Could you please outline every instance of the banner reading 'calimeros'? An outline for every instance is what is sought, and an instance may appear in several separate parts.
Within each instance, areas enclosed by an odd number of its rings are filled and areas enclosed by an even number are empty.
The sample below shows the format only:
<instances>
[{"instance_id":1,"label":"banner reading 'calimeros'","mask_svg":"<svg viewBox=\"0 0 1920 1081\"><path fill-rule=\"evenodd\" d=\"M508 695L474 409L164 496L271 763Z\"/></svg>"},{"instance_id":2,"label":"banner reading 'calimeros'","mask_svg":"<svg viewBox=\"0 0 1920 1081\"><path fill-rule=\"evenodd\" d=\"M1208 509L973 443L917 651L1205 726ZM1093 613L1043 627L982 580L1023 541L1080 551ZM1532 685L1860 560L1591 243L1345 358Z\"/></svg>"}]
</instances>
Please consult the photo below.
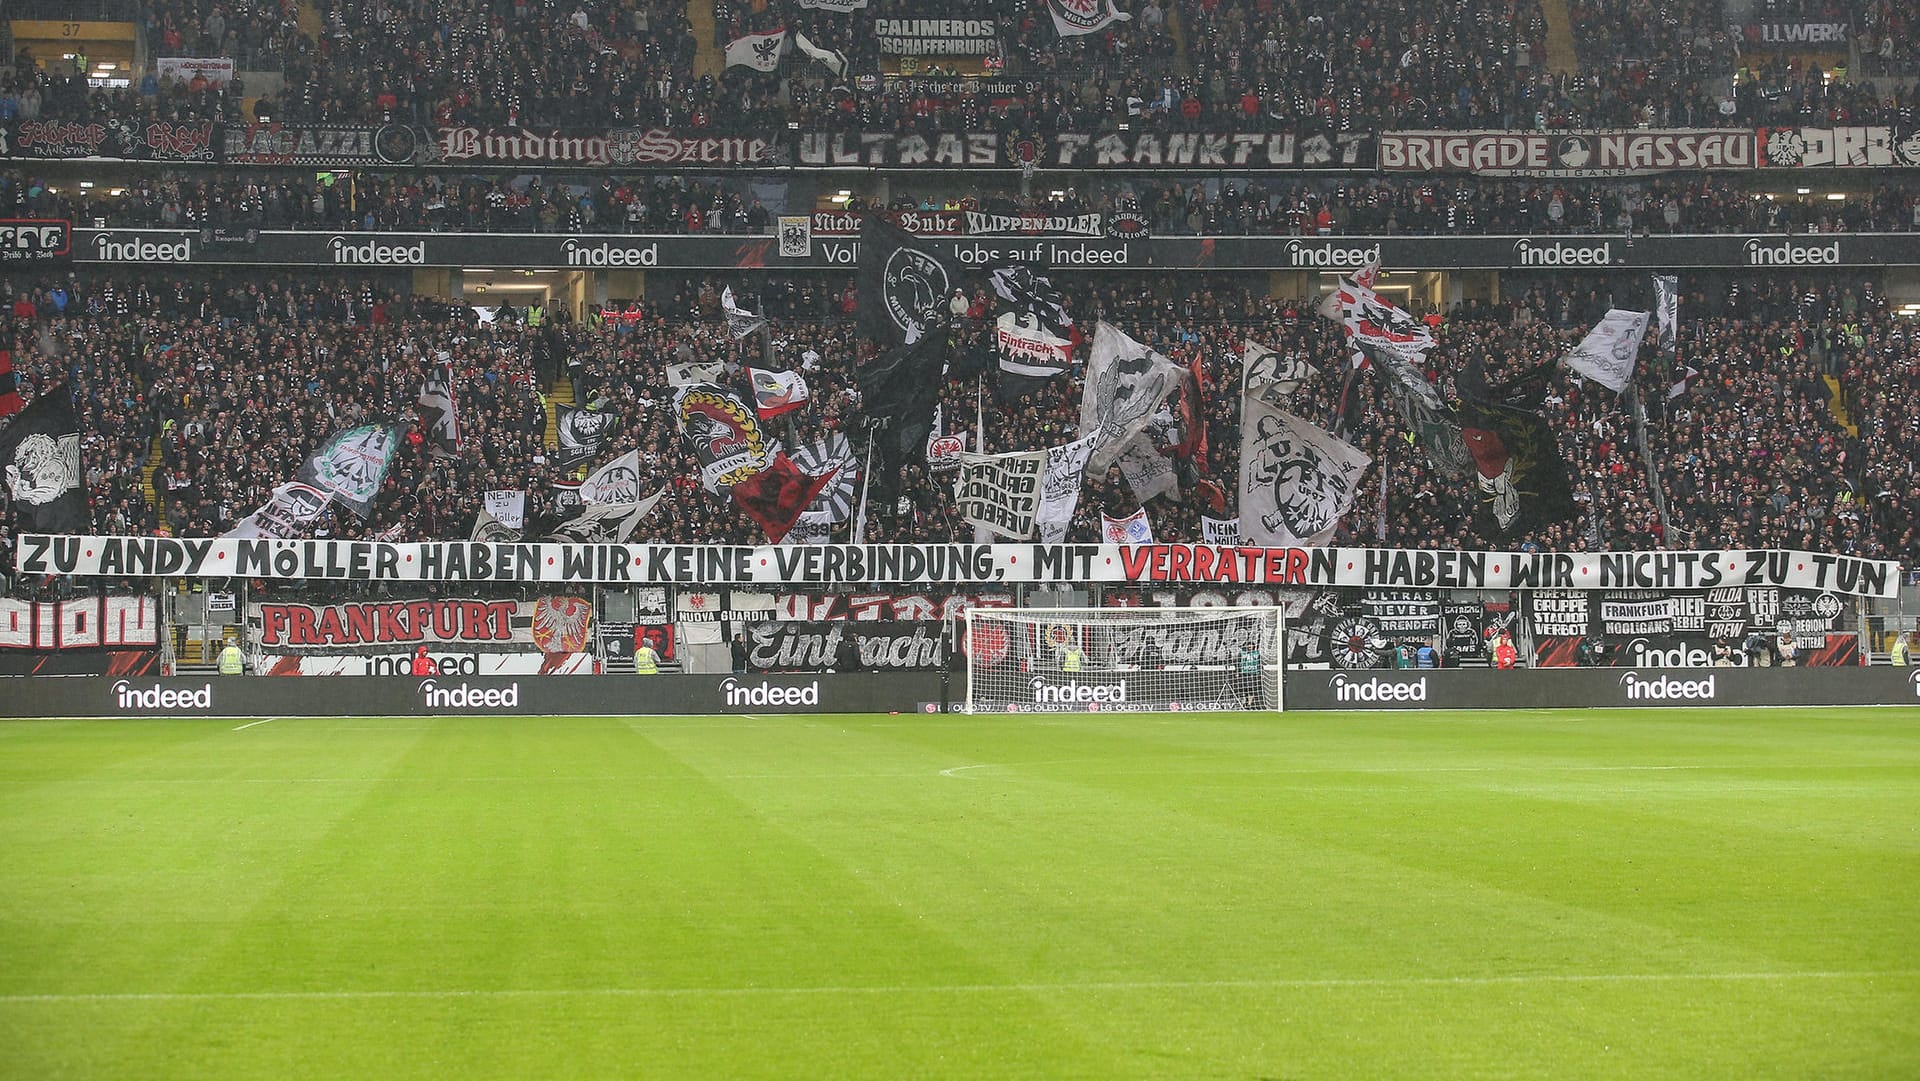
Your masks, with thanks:
<instances>
[{"instance_id":1,"label":"banner reading 'calimeros'","mask_svg":"<svg viewBox=\"0 0 1920 1081\"><path fill-rule=\"evenodd\" d=\"M299 541L23 534L16 537L16 571L28 575L308 579L380 581L586 582L695 585L970 584L987 582L1234 583L1275 586L1360 586L1471 589L1706 588L1771 585L1877 597L1896 596L1900 579L1895 562L1794 550L1537 553L1199 545L897 544L770 546L441 542Z\"/></svg>"}]
</instances>

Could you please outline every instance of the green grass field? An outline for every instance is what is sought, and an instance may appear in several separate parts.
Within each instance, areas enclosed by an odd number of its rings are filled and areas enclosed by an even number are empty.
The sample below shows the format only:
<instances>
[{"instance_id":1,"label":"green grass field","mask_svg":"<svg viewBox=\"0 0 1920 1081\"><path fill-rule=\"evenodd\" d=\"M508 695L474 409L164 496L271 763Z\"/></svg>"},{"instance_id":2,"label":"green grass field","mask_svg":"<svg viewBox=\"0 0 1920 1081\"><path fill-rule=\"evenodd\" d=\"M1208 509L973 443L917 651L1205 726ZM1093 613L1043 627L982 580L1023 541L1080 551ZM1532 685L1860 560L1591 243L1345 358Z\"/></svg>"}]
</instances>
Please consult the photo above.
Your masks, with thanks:
<instances>
[{"instance_id":1,"label":"green grass field","mask_svg":"<svg viewBox=\"0 0 1920 1081\"><path fill-rule=\"evenodd\" d=\"M953 1078L1920 1078L1920 710L1692 711L1413 715L464 719L0 723L0 1076L8 1079Z\"/></svg>"}]
</instances>

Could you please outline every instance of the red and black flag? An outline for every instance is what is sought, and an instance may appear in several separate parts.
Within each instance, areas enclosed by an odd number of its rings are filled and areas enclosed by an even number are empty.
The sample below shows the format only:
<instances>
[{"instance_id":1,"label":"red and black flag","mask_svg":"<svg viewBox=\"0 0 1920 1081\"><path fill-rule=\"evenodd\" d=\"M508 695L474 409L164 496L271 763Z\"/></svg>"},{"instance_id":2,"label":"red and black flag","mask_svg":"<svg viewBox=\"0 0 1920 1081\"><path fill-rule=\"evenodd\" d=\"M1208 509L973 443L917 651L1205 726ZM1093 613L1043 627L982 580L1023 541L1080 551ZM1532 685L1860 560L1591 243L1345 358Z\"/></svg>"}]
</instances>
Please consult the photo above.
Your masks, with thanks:
<instances>
[{"instance_id":1,"label":"red and black flag","mask_svg":"<svg viewBox=\"0 0 1920 1081\"><path fill-rule=\"evenodd\" d=\"M1499 405L1462 401L1456 414L1466 448L1472 458L1478 491L1477 523L1484 538L1502 538L1579 517L1579 507L1574 499L1568 469L1550 428L1538 414Z\"/></svg>"},{"instance_id":2,"label":"red and black flag","mask_svg":"<svg viewBox=\"0 0 1920 1081\"><path fill-rule=\"evenodd\" d=\"M767 468L732 486L732 496L736 506L762 526L772 542L779 543L807 507L833 478L835 469L819 475L804 474L783 452L778 452Z\"/></svg>"}]
</instances>

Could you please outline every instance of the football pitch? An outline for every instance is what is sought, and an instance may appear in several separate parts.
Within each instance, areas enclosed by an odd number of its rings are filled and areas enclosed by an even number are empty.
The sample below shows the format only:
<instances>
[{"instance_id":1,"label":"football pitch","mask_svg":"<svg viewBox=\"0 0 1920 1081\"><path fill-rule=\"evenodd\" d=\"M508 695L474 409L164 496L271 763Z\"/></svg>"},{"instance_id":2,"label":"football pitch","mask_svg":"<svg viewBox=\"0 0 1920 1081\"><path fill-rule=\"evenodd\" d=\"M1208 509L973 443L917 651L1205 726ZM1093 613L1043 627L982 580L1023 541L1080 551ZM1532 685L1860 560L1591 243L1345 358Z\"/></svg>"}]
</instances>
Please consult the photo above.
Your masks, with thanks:
<instances>
[{"instance_id":1,"label":"football pitch","mask_svg":"<svg viewBox=\"0 0 1920 1081\"><path fill-rule=\"evenodd\" d=\"M0 1079L1123 1078L1913 1078L1920 1075L1920 710L1699 710L1479 714L1089 715L0 722Z\"/></svg>"}]
</instances>

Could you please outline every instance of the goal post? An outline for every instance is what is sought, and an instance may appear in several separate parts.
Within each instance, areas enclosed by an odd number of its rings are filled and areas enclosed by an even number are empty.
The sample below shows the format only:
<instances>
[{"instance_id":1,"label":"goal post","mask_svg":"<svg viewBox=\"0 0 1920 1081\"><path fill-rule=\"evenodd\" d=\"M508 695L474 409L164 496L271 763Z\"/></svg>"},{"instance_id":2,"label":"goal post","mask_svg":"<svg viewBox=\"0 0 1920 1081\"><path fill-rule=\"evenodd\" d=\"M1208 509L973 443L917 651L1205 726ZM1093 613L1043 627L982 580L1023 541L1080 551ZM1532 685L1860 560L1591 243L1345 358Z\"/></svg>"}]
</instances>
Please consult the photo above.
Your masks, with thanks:
<instances>
[{"instance_id":1,"label":"goal post","mask_svg":"<svg viewBox=\"0 0 1920 1081\"><path fill-rule=\"evenodd\" d=\"M1078 608L972 608L965 613L964 638L959 644L966 664L965 708L970 712L1151 712L1279 710L1282 706L1284 619L1282 608L1263 607Z\"/></svg>"}]
</instances>

